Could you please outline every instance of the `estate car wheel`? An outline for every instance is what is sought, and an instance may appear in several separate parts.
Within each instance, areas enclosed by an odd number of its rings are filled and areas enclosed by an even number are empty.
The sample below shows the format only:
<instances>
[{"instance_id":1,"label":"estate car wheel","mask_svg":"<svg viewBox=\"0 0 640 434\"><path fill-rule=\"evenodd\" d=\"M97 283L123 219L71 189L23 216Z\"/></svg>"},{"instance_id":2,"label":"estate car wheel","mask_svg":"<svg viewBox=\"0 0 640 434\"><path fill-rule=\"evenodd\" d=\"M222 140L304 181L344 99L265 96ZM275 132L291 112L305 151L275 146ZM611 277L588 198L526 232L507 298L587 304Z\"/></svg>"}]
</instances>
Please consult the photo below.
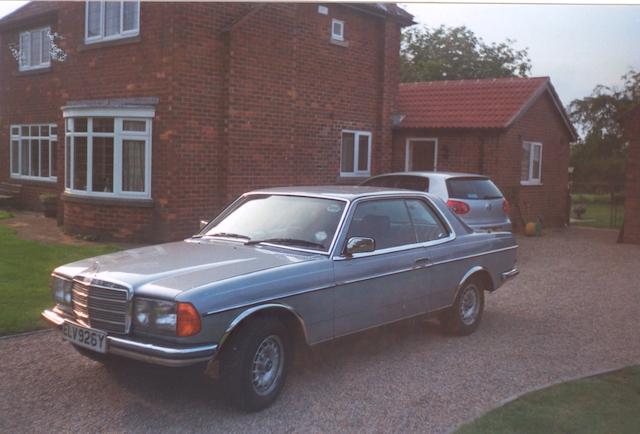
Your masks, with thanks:
<instances>
[{"instance_id":1,"label":"estate car wheel","mask_svg":"<svg viewBox=\"0 0 640 434\"><path fill-rule=\"evenodd\" d=\"M279 394L284 384L291 358L291 339L284 325L275 318L258 318L251 320L238 331L223 348L220 363L220 380L232 403L237 407L245 411L257 411L267 407L273 403Z\"/></svg>"},{"instance_id":2,"label":"estate car wheel","mask_svg":"<svg viewBox=\"0 0 640 434\"><path fill-rule=\"evenodd\" d=\"M442 314L441 321L442 325L447 333L462 336L471 334L476 330L481 320L484 308L484 289L480 279L476 279L472 278L465 282L460 290L452 307Z\"/></svg>"}]
</instances>

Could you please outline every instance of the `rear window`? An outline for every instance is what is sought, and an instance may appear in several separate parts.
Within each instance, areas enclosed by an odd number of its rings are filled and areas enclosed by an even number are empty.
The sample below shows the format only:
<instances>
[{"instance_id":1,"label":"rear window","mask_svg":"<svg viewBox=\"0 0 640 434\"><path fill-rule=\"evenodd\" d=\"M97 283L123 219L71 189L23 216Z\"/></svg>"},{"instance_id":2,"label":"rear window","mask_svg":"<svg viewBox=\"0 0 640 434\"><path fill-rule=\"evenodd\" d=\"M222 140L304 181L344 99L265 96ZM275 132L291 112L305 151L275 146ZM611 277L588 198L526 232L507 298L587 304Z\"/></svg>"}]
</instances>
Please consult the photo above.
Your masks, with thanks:
<instances>
[{"instance_id":1,"label":"rear window","mask_svg":"<svg viewBox=\"0 0 640 434\"><path fill-rule=\"evenodd\" d=\"M361 185L365 186L382 187L412 190L419 191L428 191L429 183L429 179L425 177L397 175L399 176L385 176L373 178L366 181Z\"/></svg>"},{"instance_id":2,"label":"rear window","mask_svg":"<svg viewBox=\"0 0 640 434\"><path fill-rule=\"evenodd\" d=\"M499 199L503 197L500 191L490 179L484 178L451 178L446 181L449 197L456 199L476 200Z\"/></svg>"}]
</instances>

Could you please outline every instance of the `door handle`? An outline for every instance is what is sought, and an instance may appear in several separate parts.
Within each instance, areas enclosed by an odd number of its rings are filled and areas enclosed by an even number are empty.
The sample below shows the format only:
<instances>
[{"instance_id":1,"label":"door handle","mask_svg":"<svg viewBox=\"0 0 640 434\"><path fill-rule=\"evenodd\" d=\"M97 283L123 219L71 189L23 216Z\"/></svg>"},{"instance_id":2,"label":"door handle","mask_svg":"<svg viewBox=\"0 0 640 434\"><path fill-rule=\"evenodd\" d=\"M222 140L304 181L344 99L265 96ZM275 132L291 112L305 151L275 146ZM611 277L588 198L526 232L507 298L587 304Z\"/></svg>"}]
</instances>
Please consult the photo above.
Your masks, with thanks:
<instances>
[{"instance_id":1,"label":"door handle","mask_svg":"<svg viewBox=\"0 0 640 434\"><path fill-rule=\"evenodd\" d=\"M414 268L421 268L427 266L430 260L426 257L425 257L415 260L414 264Z\"/></svg>"}]
</instances>

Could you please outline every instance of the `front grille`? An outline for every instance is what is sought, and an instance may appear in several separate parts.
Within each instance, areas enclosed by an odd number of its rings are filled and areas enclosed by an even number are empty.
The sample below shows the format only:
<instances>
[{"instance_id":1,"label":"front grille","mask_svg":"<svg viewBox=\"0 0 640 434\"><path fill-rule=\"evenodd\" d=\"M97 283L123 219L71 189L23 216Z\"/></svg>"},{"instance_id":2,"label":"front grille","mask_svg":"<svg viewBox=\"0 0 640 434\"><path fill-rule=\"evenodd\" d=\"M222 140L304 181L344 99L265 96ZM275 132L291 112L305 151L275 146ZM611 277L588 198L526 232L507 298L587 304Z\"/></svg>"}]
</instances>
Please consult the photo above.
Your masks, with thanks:
<instances>
[{"instance_id":1,"label":"front grille","mask_svg":"<svg viewBox=\"0 0 640 434\"><path fill-rule=\"evenodd\" d=\"M121 334L127 333L130 320L128 298L128 292L125 288L100 286L95 284L88 285L74 280L72 288L72 307L77 320L87 326L112 333Z\"/></svg>"}]
</instances>

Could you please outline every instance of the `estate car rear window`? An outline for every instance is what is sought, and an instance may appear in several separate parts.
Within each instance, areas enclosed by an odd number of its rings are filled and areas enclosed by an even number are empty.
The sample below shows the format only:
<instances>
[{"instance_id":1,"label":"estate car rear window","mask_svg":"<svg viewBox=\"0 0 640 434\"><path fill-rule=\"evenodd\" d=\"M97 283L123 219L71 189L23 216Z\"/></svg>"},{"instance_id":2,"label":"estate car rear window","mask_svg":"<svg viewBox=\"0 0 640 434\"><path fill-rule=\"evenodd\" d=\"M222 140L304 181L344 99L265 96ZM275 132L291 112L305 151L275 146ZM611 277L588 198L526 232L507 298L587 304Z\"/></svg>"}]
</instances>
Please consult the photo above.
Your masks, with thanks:
<instances>
[{"instance_id":1,"label":"estate car rear window","mask_svg":"<svg viewBox=\"0 0 640 434\"><path fill-rule=\"evenodd\" d=\"M373 178L364 182L362 185L368 186L403 189L418 191L427 191L429 186L429 179L425 177L400 175L402 176L385 176Z\"/></svg>"},{"instance_id":2,"label":"estate car rear window","mask_svg":"<svg viewBox=\"0 0 640 434\"><path fill-rule=\"evenodd\" d=\"M455 199L478 200L499 199L503 197L500 191L490 179L486 178L451 178L446 181L449 197Z\"/></svg>"}]
</instances>

